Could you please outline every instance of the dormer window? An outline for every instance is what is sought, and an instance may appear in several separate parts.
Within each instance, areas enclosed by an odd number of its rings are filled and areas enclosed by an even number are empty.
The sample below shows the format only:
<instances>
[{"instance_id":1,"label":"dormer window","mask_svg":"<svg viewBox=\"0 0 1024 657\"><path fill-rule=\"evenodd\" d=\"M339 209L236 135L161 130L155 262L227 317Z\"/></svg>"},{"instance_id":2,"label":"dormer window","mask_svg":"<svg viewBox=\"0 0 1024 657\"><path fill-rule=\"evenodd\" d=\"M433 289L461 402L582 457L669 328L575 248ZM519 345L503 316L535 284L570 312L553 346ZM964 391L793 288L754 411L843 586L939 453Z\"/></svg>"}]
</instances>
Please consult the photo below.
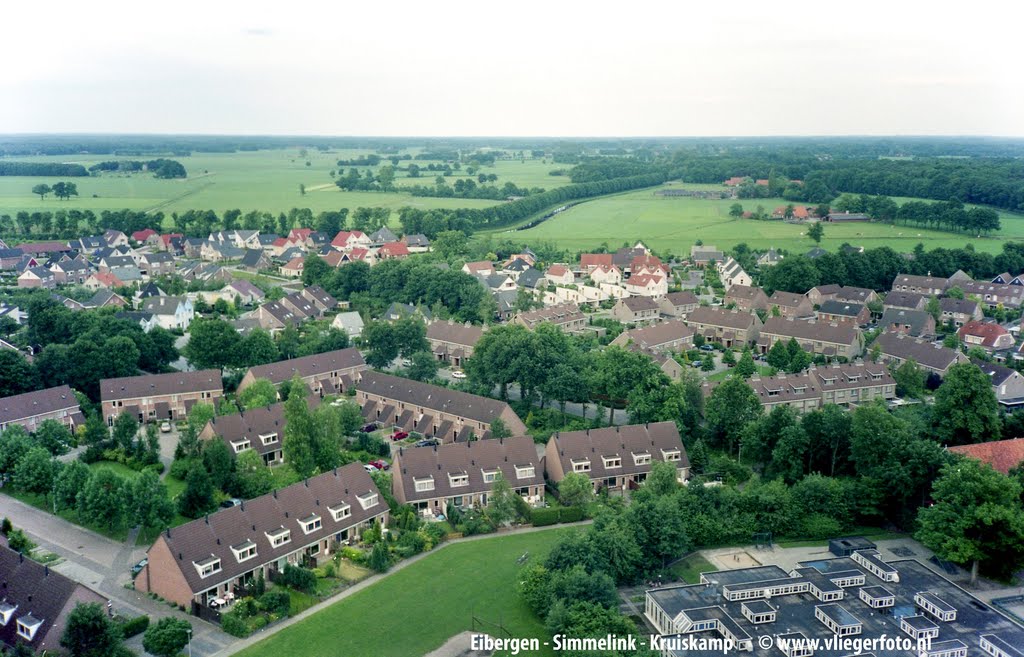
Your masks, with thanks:
<instances>
[{"instance_id":1,"label":"dormer window","mask_svg":"<svg viewBox=\"0 0 1024 657\"><path fill-rule=\"evenodd\" d=\"M251 445L249 439L245 439L237 441L232 441L231 444L233 449L236 454L240 453L248 449L250 449Z\"/></svg>"},{"instance_id":2,"label":"dormer window","mask_svg":"<svg viewBox=\"0 0 1024 657\"><path fill-rule=\"evenodd\" d=\"M0 603L0 627L4 627L11 619L18 606L7 603Z\"/></svg>"},{"instance_id":3,"label":"dormer window","mask_svg":"<svg viewBox=\"0 0 1024 657\"><path fill-rule=\"evenodd\" d=\"M580 473L585 472L589 472L591 468L589 460L583 459L585 460L573 460L571 461L573 472Z\"/></svg>"},{"instance_id":4,"label":"dormer window","mask_svg":"<svg viewBox=\"0 0 1024 657\"><path fill-rule=\"evenodd\" d=\"M646 452L644 453L634 453L632 454L635 465L649 465L651 462L651 454Z\"/></svg>"},{"instance_id":5,"label":"dormer window","mask_svg":"<svg viewBox=\"0 0 1024 657\"><path fill-rule=\"evenodd\" d=\"M468 486L469 480L468 473L449 473L450 486L454 488L459 487Z\"/></svg>"},{"instance_id":6,"label":"dormer window","mask_svg":"<svg viewBox=\"0 0 1024 657\"><path fill-rule=\"evenodd\" d=\"M515 466L516 475L517 479L522 479L533 478L535 475L535 470L534 466L530 465L526 466L519 466Z\"/></svg>"},{"instance_id":7,"label":"dormer window","mask_svg":"<svg viewBox=\"0 0 1024 657\"><path fill-rule=\"evenodd\" d=\"M605 456L607 457L603 457L603 462L604 468L609 469L620 468L622 464L620 456L615 456L609 457Z\"/></svg>"},{"instance_id":8,"label":"dormer window","mask_svg":"<svg viewBox=\"0 0 1024 657\"><path fill-rule=\"evenodd\" d=\"M493 483L497 478L499 471L495 470L487 471L489 470L482 470L483 479L485 483Z\"/></svg>"},{"instance_id":9,"label":"dormer window","mask_svg":"<svg viewBox=\"0 0 1024 657\"><path fill-rule=\"evenodd\" d=\"M364 510L374 507L378 504L378 493L367 493L357 496L357 499Z\"/></svg>"},{"instance_id":10,"label":"dormer window","mask_svg":"<svg viewBox=\"0 0 1024 657\"><path fill-rule=\"evenodd\" d=\"M425 492L434 490L435 486L433 476L422 478L414 478L414 486L416 492Z\"/></svg>"},{"instance_id":11,"label":"dormer window","mask_svg":"<svg viewBox=\"0 0 1024 657\"><path fill-rule=\"evenodd\" d=\"M236 546L231 546L231 549L236 559L240 563L246 561L257 556L257 547L254 541L248 540Z\"/></svg>"},{"instance_id":12,"label":"dormer window","mask_svg":"<svg viewBox=\"0 0 1024 657\"><path fill-rule=\"evenodd\" d=\"M671 450L663 450L662 451L663 461L681 461L681 453L679 449Z\"/></svg>"},{"instance_id":13,"label":"dormer window","mask_svg":"<svg viewBox=\"0 0 1024 657\"><path fill-rule=\"evenodd\" d=\"M299 522L305 534L309 534L320 529L322 526L322 521L321 517L315 514L311 514L310 516L299 520Z\"/></svg>"},{"instance_id":14,"label":"dormer window","mask_svg":"<svg viewBox=\"0 0 1024 657\"><path fill-rule=\"evenodd\" d=\"M291 541L290 534L290 530L282 527L276 530L266 532L266 535L271 545L276 548L288 543Z\"/></svg>"},{"instance_id":15,"label":"dormer window","mask_svg":"<svg viewBox=\"0 0 1024 657\"><path fill-rule=\"evenodd\" d=\"M32 641L34 638L43 621L34 617L30 614L26 614L17 620L17 632L18 636L28 641Z\"/></svg>"},{"instance_id":16,"label":"dormer window","mask_svg":"<svg viewBox=\"0 0 1024 657\"><path fill-rule=\"evenodd\" d=\"M351 517L351 505L347 503L344 503L328 508L335 522Z\"/></svg>"},{"instance_id":17,"label":"dormer window","mask_svg":"<svg viewBox=\"0 0 1024 657\"><path fill-rule=\"evenodd\" d=\"M271 433L269 434L261 434L259 437L263 445L266 446L272 444L277 443L279 439L277 433Z\"/></svg>"},{"instance_id":18,"label":"dormer window","mask_svg":"<svg viewBox=\"0 0 1024 657\"><path fill-rule=\"evenodd\" d=\"M205 578L222 571L221 562L221 558L212 555L203 561L193 562L201 578Z\"/></svg>"}]
</instances>

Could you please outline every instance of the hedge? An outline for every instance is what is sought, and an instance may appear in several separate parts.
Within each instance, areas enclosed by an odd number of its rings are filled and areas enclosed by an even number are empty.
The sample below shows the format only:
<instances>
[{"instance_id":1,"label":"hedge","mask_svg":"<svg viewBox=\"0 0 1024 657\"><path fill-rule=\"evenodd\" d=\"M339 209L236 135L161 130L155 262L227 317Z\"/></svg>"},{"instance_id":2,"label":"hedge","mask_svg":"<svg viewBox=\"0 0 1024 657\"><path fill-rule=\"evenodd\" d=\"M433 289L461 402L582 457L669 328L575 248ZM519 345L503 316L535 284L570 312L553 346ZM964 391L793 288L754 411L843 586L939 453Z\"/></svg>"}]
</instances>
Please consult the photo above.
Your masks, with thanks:
<instances>
[{"instance_id":1,"label":"hedge","mask_svg":"<svg viewBox=\"0 0 1024 657\"><path fill-rule=\"evenodd\" d=\"M130 619L121 624L121 630L124 640L142 633L147 629L150 623L150 618L145 615L141 615Z\"/></svg>"},{"instance_id":2,"label":"hedge","mask_svg":"<svg viewBox=\"0 0 1024 657\"><path fill-rule=\"evenodd\" d=\"M552 525L558 523L560 514L558 508L539 508L533 510L531 514L531 521L534 526L543 526Z\"/></svg>"},{"instance_id":3,"label":"hedge","mask_svg":"<svg viewBox=\"0 0 1024 657\"><path fill-rule=\"evenodd\" d=\"M584 512L582 507L572 507L564 507L559 510L559 518L560 522L576 522L582 520L584 516Z\"/></svg>"}]
</instances>

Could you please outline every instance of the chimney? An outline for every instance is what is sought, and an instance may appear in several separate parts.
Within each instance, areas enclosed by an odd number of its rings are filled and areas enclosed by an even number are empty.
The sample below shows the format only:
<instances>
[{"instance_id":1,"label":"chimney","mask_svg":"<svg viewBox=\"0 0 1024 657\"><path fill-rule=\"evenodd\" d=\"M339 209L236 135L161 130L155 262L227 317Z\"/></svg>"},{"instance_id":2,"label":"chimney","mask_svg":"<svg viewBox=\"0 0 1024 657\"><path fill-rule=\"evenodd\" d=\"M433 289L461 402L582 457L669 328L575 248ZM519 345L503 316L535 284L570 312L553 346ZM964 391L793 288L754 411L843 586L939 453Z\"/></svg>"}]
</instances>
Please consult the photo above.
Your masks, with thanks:
<instances>
[{"instance_id":1,"label":"chimney","mask_svg":"<svg viewBox=\"0 0 1024 657\"><path fill-rule=\"evenodd\" d=\"M272 493L274 498L277 499L277 489L275 488Z\"/></svg>"},{"instance_id":2,"label":"chimney","mask_svg":"<svg viewBox=\"0 0 1024 657\"><path fill-rule=\"evenodd\" d=\"M169 526L166 530L166 538L171 538L171 529Z\"/></svg>"},{"instance_id":3,"label":"chimney","mask_svg":"<svg viewBox=\"0 0 1024 657\"><path fill-rule=\"evenodd\" d=\"M209 524L209 517L208 513L205 517L205 522L208 526Z\"/></svg>"}]
</instances>

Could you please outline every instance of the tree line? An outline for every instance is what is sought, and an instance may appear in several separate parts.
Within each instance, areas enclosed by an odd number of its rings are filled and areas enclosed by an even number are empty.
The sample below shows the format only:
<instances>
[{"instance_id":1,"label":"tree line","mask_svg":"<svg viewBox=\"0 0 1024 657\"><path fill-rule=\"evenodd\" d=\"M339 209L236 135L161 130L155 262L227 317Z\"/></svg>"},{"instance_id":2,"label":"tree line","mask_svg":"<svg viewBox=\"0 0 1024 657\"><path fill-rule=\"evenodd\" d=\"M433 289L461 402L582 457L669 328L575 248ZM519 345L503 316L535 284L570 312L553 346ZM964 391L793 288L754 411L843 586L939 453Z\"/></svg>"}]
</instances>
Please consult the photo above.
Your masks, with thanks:
<instances>
[{"instance_id":1,"label":"tree line","mask_svg":"<svg viewBox=\"0 0 1024 657\"><path fill-rule=\"evenodd\" d=\"M64 177L82 177L90 175L85 167L79 164L52 163L46 162L22 162L0 161L0 176L41 176Z\"/></svg>"},{"instance_id":2,"label":"tree line","mask_svg":"<svg viewBox=\"0 0 1024 657\"><path fill-rule=\"evenodd\" d=\"M89 172L108 172L112 171L129 172L136 172L146 170L154 173L155 178L165 179L182 178L187 177L187 172L184 166L178 161L164 158L160 158L148 161L132 160L116 160L100 162L89 167Z\"/></svg>"}]
</instances>

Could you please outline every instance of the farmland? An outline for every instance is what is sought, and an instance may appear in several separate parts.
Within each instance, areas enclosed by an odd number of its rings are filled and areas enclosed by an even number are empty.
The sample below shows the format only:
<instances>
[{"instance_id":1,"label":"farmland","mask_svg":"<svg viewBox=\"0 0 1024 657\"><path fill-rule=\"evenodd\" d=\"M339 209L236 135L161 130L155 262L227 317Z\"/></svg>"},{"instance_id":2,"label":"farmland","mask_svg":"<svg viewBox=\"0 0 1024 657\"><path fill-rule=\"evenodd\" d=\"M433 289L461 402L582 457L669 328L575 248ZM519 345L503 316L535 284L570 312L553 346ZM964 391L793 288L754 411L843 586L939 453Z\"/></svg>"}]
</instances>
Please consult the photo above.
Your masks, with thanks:
<instances>
[{"instance_id":1,"label":"farmland","mask_svg":"<svg viewBox=\"0 0 1024 657\"><path fill-rule=\"evenodd\" d=\"M424 208L478 208L493 205L495 201L470 199L414 197L407 193L343 192L334 185L328 172L338 170L337 161L371 153L368 149L325 152L310 150L303 159L298 149L220 153L200 153L176 158L190 173L187 179L160 180L147 173L124 174L116 173L75 179L80 196L69 201L58 201L51 197L41 200L29 192L34 184L58 182L45 177L0 177L0 214L76 208L96 211L125 209L161 210L166 213L210 209L220 212L231 209L283 212L295 207L307 207L315 212L360 207L388 207L394 211L405 206ZM498 175L497 186L511 181L519 186L551 188L569 183L567 177L547 175L549 171L560 166L537 160L516 161L500 160L492 167L484 167L479 172ZM77 157L18 157L17 161L60 162L77 162L87 167L101 161L113 159L140 159L93 155ZM420 178L408 178L400 171L395 186L432 185L436 174L425 170ZM445 180L452 185L460 176L450 176ZM420 167L427 167L431 161L415 161ZM306 185L306 195L300 194L300 185ZM402 161L399 166L406 167L410 161Z\"/></svg>"},{"instance_id":2,"label":"farmland","mask_svg":"<svg viewBox=\"0 0 1024 657\"><path fill-rule=\"evenodd\" d=\"M646 189L584 202L534 228L501 235L525 242L549 242L571 251L591 249L605 243L613 249L628 241L642 240L654 249L678 254L687 253L697 239L724 249L744 241L754 249L781 248L803 253L814 247L813 241L805 235L806 226L775 221L738 220L729 216L729 207L736 201L657 196L654 190ZM1024 240L1024 216L1000 211L1002 229L998 234L984 238L922 229L912 226L866 223L826 224L822 247L833 251L846 242L867 248L888 246L899 251L911 251L918 242L928 248L942 247L953 248L972 242L979 251L998 252L1005 240ZM739 201L748 212L760 204L769 212L788 203L782 199L745 199ZM713 189L717 186L685 185L689 189Z\"/></svg>"}]
</instances>

